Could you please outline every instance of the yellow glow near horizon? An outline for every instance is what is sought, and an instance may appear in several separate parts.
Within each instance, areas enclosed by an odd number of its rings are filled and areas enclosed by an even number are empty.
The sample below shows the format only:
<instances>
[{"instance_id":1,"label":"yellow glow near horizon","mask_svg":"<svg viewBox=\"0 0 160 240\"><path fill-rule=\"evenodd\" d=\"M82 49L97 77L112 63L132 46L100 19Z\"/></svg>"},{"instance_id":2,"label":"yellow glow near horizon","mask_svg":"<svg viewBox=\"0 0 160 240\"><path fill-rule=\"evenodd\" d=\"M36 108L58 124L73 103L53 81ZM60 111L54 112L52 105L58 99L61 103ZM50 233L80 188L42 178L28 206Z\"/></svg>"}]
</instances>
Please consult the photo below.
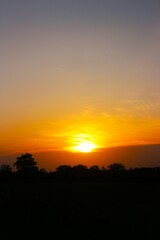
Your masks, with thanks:
<instances>
[{"instance_id":1,"label":"yellow glow near horizon","mask_svg":"<svg viewBox=\"0 0 160 240\"><path fill-rule=\"evenodd\" d=\"M91 142L83 142L81 143L77 146L73 147L74 150L85 153L92 152L95 148L96 147L95 144L94 144Z\"/></svg>"}]
</instances>

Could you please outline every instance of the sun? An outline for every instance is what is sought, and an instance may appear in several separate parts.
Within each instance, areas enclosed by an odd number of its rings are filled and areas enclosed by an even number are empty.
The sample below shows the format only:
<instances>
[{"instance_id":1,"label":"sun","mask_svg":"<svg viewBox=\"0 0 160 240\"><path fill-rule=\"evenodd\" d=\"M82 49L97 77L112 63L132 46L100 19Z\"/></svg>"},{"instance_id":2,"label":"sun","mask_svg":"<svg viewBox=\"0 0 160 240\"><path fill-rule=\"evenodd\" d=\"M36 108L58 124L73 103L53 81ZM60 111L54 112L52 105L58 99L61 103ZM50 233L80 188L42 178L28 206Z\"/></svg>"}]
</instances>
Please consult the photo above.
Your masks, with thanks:
<instances>
[{"instance_id":1,"label":"sun","mask_svg":"<svg viewBox=\"0 0 160 240\"><path fill-rule=\"evenodd\" d=\"M95 146L93 143L89 142L83 142L81 143L77 146L74 147L74 150L81 152L86 153L92 152L94 150Z\"/></svg>"}]
</instances>

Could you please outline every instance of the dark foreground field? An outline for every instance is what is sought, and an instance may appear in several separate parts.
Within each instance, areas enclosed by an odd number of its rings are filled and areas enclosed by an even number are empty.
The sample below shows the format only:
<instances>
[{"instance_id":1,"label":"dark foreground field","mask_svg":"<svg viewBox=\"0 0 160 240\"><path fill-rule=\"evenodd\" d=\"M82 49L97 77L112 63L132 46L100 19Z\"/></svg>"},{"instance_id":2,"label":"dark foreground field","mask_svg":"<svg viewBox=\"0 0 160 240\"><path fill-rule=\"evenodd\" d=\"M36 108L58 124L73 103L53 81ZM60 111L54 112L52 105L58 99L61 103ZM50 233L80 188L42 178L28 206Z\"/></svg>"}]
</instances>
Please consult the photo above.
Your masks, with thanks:
<instances>
[{"instance_id":1,"label":"dark foreground field","mask_svg":"<svg viewBox=\"0 0 160 240\"><path fill-rule=\"evenodd\" d=\"M90 239L141 239L160 239L160 183L70 183L0 183L0 240L11 239L58 239L73 239L77 240Z\"/></svg>"}]
</instances>

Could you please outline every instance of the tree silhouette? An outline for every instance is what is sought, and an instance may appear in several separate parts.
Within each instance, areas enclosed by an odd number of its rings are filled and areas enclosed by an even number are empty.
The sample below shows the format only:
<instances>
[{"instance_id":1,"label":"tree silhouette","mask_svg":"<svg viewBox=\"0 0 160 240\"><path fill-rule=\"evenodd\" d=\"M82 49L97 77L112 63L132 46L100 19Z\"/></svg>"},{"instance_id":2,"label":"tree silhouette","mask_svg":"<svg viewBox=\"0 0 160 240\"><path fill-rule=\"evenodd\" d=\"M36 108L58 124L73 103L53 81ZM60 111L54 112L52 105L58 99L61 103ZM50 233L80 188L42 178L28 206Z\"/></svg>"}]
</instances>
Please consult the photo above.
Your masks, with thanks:
<instances>
[{"instance_id":1,"label":"tree silhouette","mask_svg":"<svg viewBox=\"0 0 160 240\"><path fill-rule=\"evenodd\" d=\"M120 163L114 163L108 166L109 171L116 172L124 171L126 169L124 165Z\"/></svg>"},{"instance_id":2,"label":"tree silhouette","mask_svg":"<svg viewBox=\"0 0 160 240\"><path fill-rule=\"evenodd\" d=\"M0 172L11 173L12 171L12 169L10 165L6 164L2 164L0 167Z\"/></svg>"},{"instance_id":3,"label":"tree silhouette","mask_svg":"<svg viewBox=\"0 0 160 240\"><path fill-rule=\"evenodd\" d=\"M100 171L99 167L96 165L92 166L89 168L89 171L96 172Z\"/></svg>"},{"instance_id":4,"label":"tree silhouette","mask_svg":"<svg viewBox=\"0 0 160 240\"><path fill-rule=\"evenodd\" d=\"M56 168L57 173L58 172L62 172L60 173L65 172L66 172L70 170L71 170L71 166L69 165L60 165L60 166Z\"/></svg>"},{"instance_id":5,"label":"tree silhouette","mask_svg":"<svg viewBox=\"0 0 160 240\"><path fill-rule=\"evenodd\" d=\"M78 164L78 165L73 166L73 169L79 171L86 171L88 169L87 166L86 166L82 164Z\"/></svg>"},{"instance_id":6,"label":"tree silhouette","mask_svg":"<svg viewBox=\"0 0 160 240\"><path fill-rule=\"evenodd\" d=\"M33 154L27 153L26 154L22 154L22 155L16 158L17 160L13 165L16 167L17 171L27 171L31 170L33 171L38 170L37 163L34 159L32 155Z\"/></svg>"}]
</instances>

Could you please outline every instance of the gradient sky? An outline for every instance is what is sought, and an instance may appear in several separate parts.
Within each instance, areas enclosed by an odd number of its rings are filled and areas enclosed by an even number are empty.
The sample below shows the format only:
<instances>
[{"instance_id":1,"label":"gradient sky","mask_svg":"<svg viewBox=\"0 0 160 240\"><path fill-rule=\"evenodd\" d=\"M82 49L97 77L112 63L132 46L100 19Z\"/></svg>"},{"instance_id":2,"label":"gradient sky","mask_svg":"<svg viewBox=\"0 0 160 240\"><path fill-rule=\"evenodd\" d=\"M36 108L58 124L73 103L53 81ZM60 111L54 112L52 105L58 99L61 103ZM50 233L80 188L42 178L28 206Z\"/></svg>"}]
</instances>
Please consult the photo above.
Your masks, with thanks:
<instances>
[{"instance_id":1,"label":"gradient sky","mask_svg":"<svg viewBox=\"0 0 160 240\"><path fill-rule=\"evenodd\" d=\"M160 5L160 0L22 0L0 0L0 151L0 155L16 152L30 151L65 150L84 141L92 141L97 147L102 148L113 146L160 143Z\"/></svg>"}]
</instances>

